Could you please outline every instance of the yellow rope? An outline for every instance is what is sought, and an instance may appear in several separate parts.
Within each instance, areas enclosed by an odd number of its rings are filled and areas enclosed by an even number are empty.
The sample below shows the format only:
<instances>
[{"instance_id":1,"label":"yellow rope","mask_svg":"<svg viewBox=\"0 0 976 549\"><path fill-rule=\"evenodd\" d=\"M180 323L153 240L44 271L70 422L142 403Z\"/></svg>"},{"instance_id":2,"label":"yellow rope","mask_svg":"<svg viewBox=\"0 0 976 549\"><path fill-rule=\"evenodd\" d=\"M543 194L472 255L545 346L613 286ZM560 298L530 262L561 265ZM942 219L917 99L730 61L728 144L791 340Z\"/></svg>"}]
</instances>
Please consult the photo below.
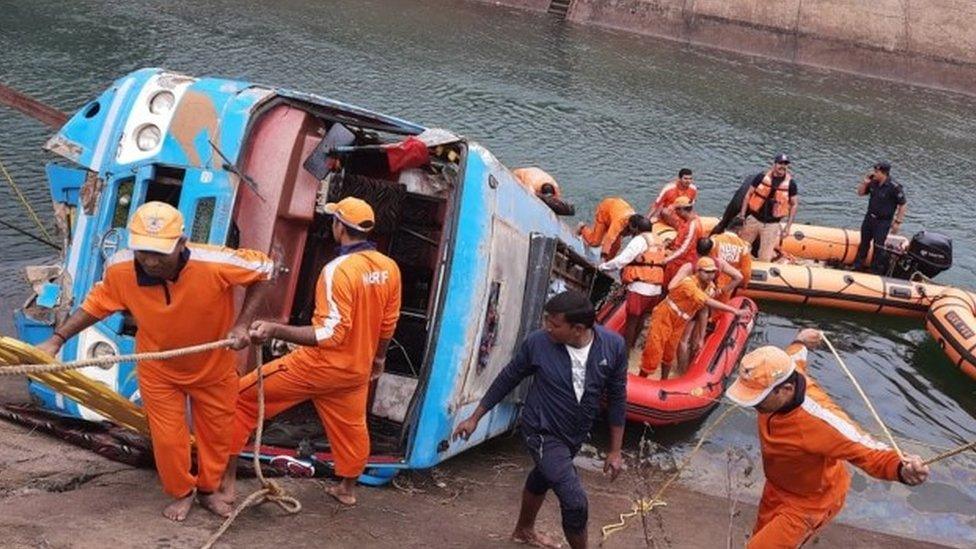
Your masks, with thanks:
<instances>
[{"instance_id":1,"label":"yellow rope","mask_svg":"<svg viewBox=\"0 0 976 549\"><path fill-rule=\"evenodd\" d=\"M252 459L256 475L262 487L252 493L241 502L210 537L202 547L202 549L210 549L230 527L242 511L251 506L256 506L268 501L275 503L288 514L296 514L302 510L302 503L295 498L287 495L277 482L264 478L259 458L262 441L265 409L264 392L264 378L260 360L257 360L257 378L258 414Z\"/></svg>"},{"instance_id":2,"label":"yellow rope","mask_svg":"<svg viewBox=\"0 0 976 549\"><path fill-rule=\"evenodd\" d=\"M735 405L728 407L722 414L705 429L694 448L684 459L677 469L659 488L651 498L643 498L635 501L630 512L620 514L617 522L604 525L601 530L604 541L613 534L626 528L627 519L649 512L656 507L668 505L661 498L666 490L678 479L681 473L690 463L705 441L718 426L734 411L739 410Z\"/></svg>"},{"instance_id":3,"label":"yellow rope","mask_svg":"<svg viewBox=\"0 0 976 549\"><path fill-rule=\"evenodd\" d=\"M971 449L976 449L976 440L933 457L922 463L925 465L929 465L964 452Z\"/></svg>"},{"instance_id":4,"label":"yellow rope","mask_svg":"<svg viewBox=\"0 0 976 549\"><path fill-rule=\"evenodd\" d=\"M301 502L285 493L278 483L264 477L259 460L263 429L265 411L263 370L259 366L257 371L258 417L254 446L253 462L257 477L262 487L245 498L210 538L203 547L209 549L229 528L240 513L248 507L271 501L290 514L299 513L302 508ZM230 338L213 342L171 350L87 359L68 363L0 365L0 375L33 375L54 373L94 366L100 366L125 362L136 362L146 360L163 360L228 347L235 341Z\"/></svg>"},{"instance_id":5,"label":"yellow rope","mask_svg":"<svg viewBox=\"0 0 976 549\"><path fill-rule=\"evenodd\" d=\"M64 363L0 365L0 376L9 375L28 375L60 372L94 366L102 366L126 362L134 362L150 360L162 360L228 347L233 343L233 339L229 338L213 342L170 350L93 358Z\"/></svg>"},{"instance_id":6,"label":"yellow rope","mask_svg":"<svg viewBox=\"0 0 976 549\"><path fill-rule=\"evenodd\" d=\"M838 364L850 380L861 397L864 401L876 421L880 426L890 442L900 459L904 459L904 455L898 445L894 437L880 417L870 400L856 379L846 365L841 357L827 337L825 333L821 332L821 337L833 354Z\"/></svg>"},{"instance_id":7,"label":"yellow rope","mask_svg":"<svg viewBox=\"0 0 976 549\"><path fill-rule=\"evenodd\" d=\"M55 241L49 233L34 210L10 175L2 161L0 161L0 172L2 172L9 185L24 206L31 217L48 241Z\"/></svg>"}]
</instances>

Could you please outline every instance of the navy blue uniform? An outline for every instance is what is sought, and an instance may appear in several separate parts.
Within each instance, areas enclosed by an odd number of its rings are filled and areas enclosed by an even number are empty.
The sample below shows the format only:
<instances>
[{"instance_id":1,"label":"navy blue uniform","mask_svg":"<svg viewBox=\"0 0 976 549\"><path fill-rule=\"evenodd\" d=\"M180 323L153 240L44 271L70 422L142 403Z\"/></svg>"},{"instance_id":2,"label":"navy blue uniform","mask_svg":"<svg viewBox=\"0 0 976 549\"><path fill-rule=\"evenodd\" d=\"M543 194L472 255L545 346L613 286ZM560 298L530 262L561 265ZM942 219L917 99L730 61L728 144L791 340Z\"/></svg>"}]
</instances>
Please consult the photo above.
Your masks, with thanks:
<instances>
[{"instance_id":1,"label":"navy blue uniform","mask_svg":"<svg viewBox=\"0 0 976 549\"><path fill-rule=\"evenodd\" d=\"M889 177L883 184L872 181L867 188L869 199L868 209L861 226L861 238L853 267L858 270L862 267L872 242L875 246L871 264L871 271L877 274L884 274L888 264L888 255L884 247L897 207L906 203L906 199L902 186Z\"/></svg>"},{"instance_id":2,"label":"navy blue uniform","mask_svg":"<svg viewBox=\"0 0 976 549\"><path fill-rule=\"evenodd\" d=\"M581 532L586 526L588 514L586 495L572 461L583 442L587 439L604 395L607 399L609 425L622 427L625 422L627 368L627 352L622 336L594 325L592 345L587 360L583 395L578 402L572 383L572 364L565 346L553 341L544 330L537 330L526 337L515 356L494 381L481 401L482 408L489 410L499 402L527 376L534 376L521 412L521 432L535 464L527 479L525 487L531 493L540 495L552 488L560 502L564 531Z\"/></svg>"}]
</instances>

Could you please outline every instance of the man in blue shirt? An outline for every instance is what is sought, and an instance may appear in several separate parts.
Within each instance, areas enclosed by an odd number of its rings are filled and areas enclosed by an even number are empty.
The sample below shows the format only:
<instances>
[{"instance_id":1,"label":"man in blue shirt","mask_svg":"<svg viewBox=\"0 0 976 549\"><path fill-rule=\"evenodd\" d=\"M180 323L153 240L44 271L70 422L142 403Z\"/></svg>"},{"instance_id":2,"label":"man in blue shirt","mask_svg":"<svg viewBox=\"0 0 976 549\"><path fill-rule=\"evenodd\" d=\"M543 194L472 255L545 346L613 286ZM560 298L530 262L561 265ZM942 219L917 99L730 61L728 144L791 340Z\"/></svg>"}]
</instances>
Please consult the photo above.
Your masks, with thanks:
<instances>
[{"instance_id":1,"label":"man in blue shirt","mask_svg":"<svg viewBox=\"0 0 976 549\"><path fill-rule=\"evenodd\" d=\"M885 249L885 244L888 234L897 234L903 220L907 203L902 186L890 177L891 165L887 162L878 162L873 167L873 171L862 180L857 189L859 196L870 195L867 212L862 223L860 241L854 263L854 270L861 270L872 242L875 246L870 270L876 274L884 274L888 265L888 255Z\"/></svg>"},{"instance_id":2,"label":"man in blue shirt","mask_svg":"<svg viewBox=\"0 0 976 549\"><path fill-rule=\"evenodd\" d=\"M528 376L534 376L521 413L521 432L535 464L525 483L520 514L512 537L515 541L545 547L559 547L554 541L535 531L535 521L548 490L552 488L560 502L564 534L573 549L586 548L588 509L586 494L572 460L588 436L603 396L607 397L611 445L603 470L614 480L622 469L621 450L625 420L627 365L627 351L622 337L594 324L595 310L587 298L579 292L565 291L551 298L544 307L544 328L528 335L511 361L496 378L471 416L457 426L452 438L468 438L475 430L480 419Z\"/></svg>"}]
</instances>

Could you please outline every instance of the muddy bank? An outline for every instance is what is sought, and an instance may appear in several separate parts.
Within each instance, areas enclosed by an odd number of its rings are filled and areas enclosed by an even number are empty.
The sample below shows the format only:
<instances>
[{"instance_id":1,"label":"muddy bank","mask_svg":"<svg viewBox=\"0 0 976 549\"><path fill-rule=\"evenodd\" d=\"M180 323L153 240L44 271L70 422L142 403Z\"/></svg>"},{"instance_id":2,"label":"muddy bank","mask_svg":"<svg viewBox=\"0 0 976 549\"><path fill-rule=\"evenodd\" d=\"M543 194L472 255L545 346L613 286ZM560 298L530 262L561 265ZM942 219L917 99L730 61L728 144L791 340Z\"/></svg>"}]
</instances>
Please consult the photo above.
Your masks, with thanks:
<instances>
[{"instance_id":1,"label":"muddy bank","mask_svg":"<svg viewBox=\"0 0 976 549\"><path fill-rule=\"evenodd\" d=\"M856 0L834 0L814 2L797 0L573 0L566 15L569 21L605 26L697 45L762 56L785 61L976 95L976 4L969 0L886 0L875 2ZM547 0L486 0L494 3L545 11L551 3Z\"/></svg>"},{"instance_id":2,"label":"muddy bank","mask_svg":"<svg viewBox=\"0 0 976 549\"><path fill-rule=\"evenodd\" d=\"M389 547L515 547L508 539L528 461L513 438L493 442L431 471L399 476L395 486L362 490L359 507L343 510L323 493L319 481L283 479L287 491L301 499L305 509L299 516L286 517L270 505L246 513L224 539L223 547L266 546ZM5 547L198 547L219 524L216 518L196 507L185 524L173 525L158 514L164 501L151 471L133 469L2 422L0 432L6 442L0 453L0 535ZM645 530L638 517L629 528L611 537L605 547L645 547L645 531L658 547L724 547L728 534L728 501L675 487L668 492L667 505L649 519ZM584 472L591 505L591 540L595 547L600 540L599 527L629 508L635 479L630 476L609 484L601 475ZM887 548L936 546L856 529L836 523L820 535L821 546L847 546ZM742 546L756 513L753 505L743 505L732 529L735 548ZM545 505L541 518L541 528L552 533L560 532L557 504L554 499ZM254 489L254 481L244 481L244 490Z\"/></svg>"},{"instance_id":3,"label":"muddy bank","mask_svg":"<svg viewBox=\"0 0 976 549\"><path fill-rule=\"evenodd\" d=\"M432 470L401 475L392 486L362 489L358 508L342 509L323 493L319 480L282 479L285 489L304 503L303 513L285 518L276 507L267 506L245 513L226 536L221 547L304 546L353 547L517 547L507 540L517 511L517 502L530 462L515 437L503 437ZM134 469L0 420L0 535L4 547L93 547L198 547L219 524L218 519L196 507L184 524L173 525L158 513L165 502L152 470ZM740 512L729 531L729 500L723 495L703 495L675 485L666 493L667 504L642 524L639 517L603 545L607 547L723 547L731 534L734 547L742 547L755 517L755 506L737 503ZM595 547L600 541L599 528L630 508L634 495L654 489L660 480L629 471L612 484L601 475L584 470L591 506L591 540ZM820 535L820 547L849 546L890 549L938 546L833 524ZM543 531L560 533L558 506L552 497L540 516ZM9 401L19 393L6 379L0 382L0 400ZM243 480L243 491L255 489L254 480Z\"/></svg>"}]
</instances>

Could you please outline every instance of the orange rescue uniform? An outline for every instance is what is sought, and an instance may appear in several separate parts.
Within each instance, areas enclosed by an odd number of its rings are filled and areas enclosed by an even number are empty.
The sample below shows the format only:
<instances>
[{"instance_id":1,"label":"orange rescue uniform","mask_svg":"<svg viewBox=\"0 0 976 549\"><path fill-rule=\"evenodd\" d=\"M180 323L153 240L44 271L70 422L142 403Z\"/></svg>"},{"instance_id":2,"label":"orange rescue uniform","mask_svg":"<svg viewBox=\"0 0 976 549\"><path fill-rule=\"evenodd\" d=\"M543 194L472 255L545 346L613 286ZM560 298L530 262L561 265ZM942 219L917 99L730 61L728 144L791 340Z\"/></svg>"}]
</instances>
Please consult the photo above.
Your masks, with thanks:
<instances>
[{"instance_id":1,"label":"orange rescue uniform","mask_svg":"<svg viewBox=\"0 0 976 549\"><path fill-rule=\"evenodd\" d=\"M648 375L657 370L661 363L674 364L676 353L687 323L704 307L711 294L712 285L706 288L701 287L697 276L691 275L679 282L677 286L668 293L668 297L654 308L651 317L648 337L642 354L641 371Z\"/></svg>"},{"instance_id":2,"label":"orange rescue uniform","mask_svg":"<svg viewBox=\"0 0 976 549\"><path fill-rule=\"evenodd\" d=\"M611 258L616 256L620 248L621 234L626 227L631 216L635 214L634 209L623 199L613 197L602 200L597 206L592 227L588 226L584 227L580 234L585 243L590 246L600 246L603 258Z\"/></svg>"},{"instance_id":3,"label":"orange rescue uniform","mask_svg":"<svg viewBox=\"0 0 976 549\"><path fill-rule=\"evenodd\" d=\"M548 184L552 185L554 192L554 197L561 198L561 192L559 187L554 178L542 169L535 167L529 167L525 168L519 168L512 170L513 174L522 185L530 190L535 194L539 194L542 189L543 185Z\"/></svg>"},{"instance_id":4,"label":"orange rescue uniform","mask_svg":"<svg viewBox=\"0 0 976 549\"><path fill-rule=\"evenodd\" d=\"M896 452L873 439L848 417L806 373L807 348L795 342L786 350L797 364L797 369L805 378L806 390L801 402L794 408L785 412L759 413L758 420L764 470L766 479L755 528L747 545L749 549L790 548L798 547L829 522L843 508L851 477L843 462L849 461L873 477L890 481L898 480L901 462Z\"/></svg>"},{"instance_id":5,"label":"orange rescue uniform","mask_svg":"<svg viewBox=\"0 0 976 549\"><path fill-rule=\"evenodd\" d=\"M745 288L751 276L752 265L751 246L734 233L728 231L712 237L713 247L710 255L715 259L721 259L737 270L744 277L737 288ZM725 286L731 282L731 277L719 269L715 285L720 288ZM731 295L723 293L717 296L716 300L726 303L730 300Z\"/></svg>"},{"instance_id":6,"label":"orange rescue uniform","mask_svg":"<svg viewBox=\"0 0 976 549\"><path fill-rule=\"evenodd\" d=\"M687 197L692 205L695 201L697 196L697 188L694 184L690 184L687 188L681 188L676 181L672 181L664 186L656 199L650 209L659 208L661 209L670 208L678 197L683 196Z\"/></svg>"},{"instance_id":7,"label":"orange rescue uniform","mask_svg":"<svg viewBox=\"0 0 976 549\"><path fill-rule=\"evenodd\" d=\"M115 312L128 310L139 326L135 336L136 352L152 352L206 343L225 338L235 321L234 286L244 286L272 278L274 263L260 252L190 244L182 259L183 265L175 280L167 281L149 277L138 267L130 250L119 251L108 261L103 279L92 288L81 308L99 320ZM231 449L231 437L237 394L236 353L227 348L161 361L140 361L137 366L139 392L148 417L156 467L165 492L174 497L185 497L195 488L204 493L214 492L218 487ZM197 475L191 474L191 449L185 409L187 396L190 400L197 453Z\"/></svg>"},{"instance_id":8,"label":"orange rescue uniform","mask_svg":"<svg viewBox=\"0 0 976 549\"><path fill-rule=\"evenodd\" d=\"M400 270L393 260L373 249L363 249L336 257L323 268L316 285L315 310L312 321L318 346L304 346L261 367L264 375L265 417L270 418L306 400L311 400L324 426L334 457L336 475L348 478L358 477L364 469L370 452L366 407L372 365L380 340L393 337L400 310L401 290ZM234 453L240 453L257 423L256 371L241 379L233 442Z\"/></svg>"},{"instance_id":9,"label":"orange rescue uniform","mask_svg":"<svg viewBox=\"0 0 976 549\"><path fill-rule=\"evenodd\" d=\"M666 259L665 278L665 284L668 284L680 268L686 263L693 262L697 259L697 242L704 234L700 218L695 213L688 220L684 220L676 215L674 216L678 221L677 233L671 244L671 251Z\"/></svg>"}]
</instances>

